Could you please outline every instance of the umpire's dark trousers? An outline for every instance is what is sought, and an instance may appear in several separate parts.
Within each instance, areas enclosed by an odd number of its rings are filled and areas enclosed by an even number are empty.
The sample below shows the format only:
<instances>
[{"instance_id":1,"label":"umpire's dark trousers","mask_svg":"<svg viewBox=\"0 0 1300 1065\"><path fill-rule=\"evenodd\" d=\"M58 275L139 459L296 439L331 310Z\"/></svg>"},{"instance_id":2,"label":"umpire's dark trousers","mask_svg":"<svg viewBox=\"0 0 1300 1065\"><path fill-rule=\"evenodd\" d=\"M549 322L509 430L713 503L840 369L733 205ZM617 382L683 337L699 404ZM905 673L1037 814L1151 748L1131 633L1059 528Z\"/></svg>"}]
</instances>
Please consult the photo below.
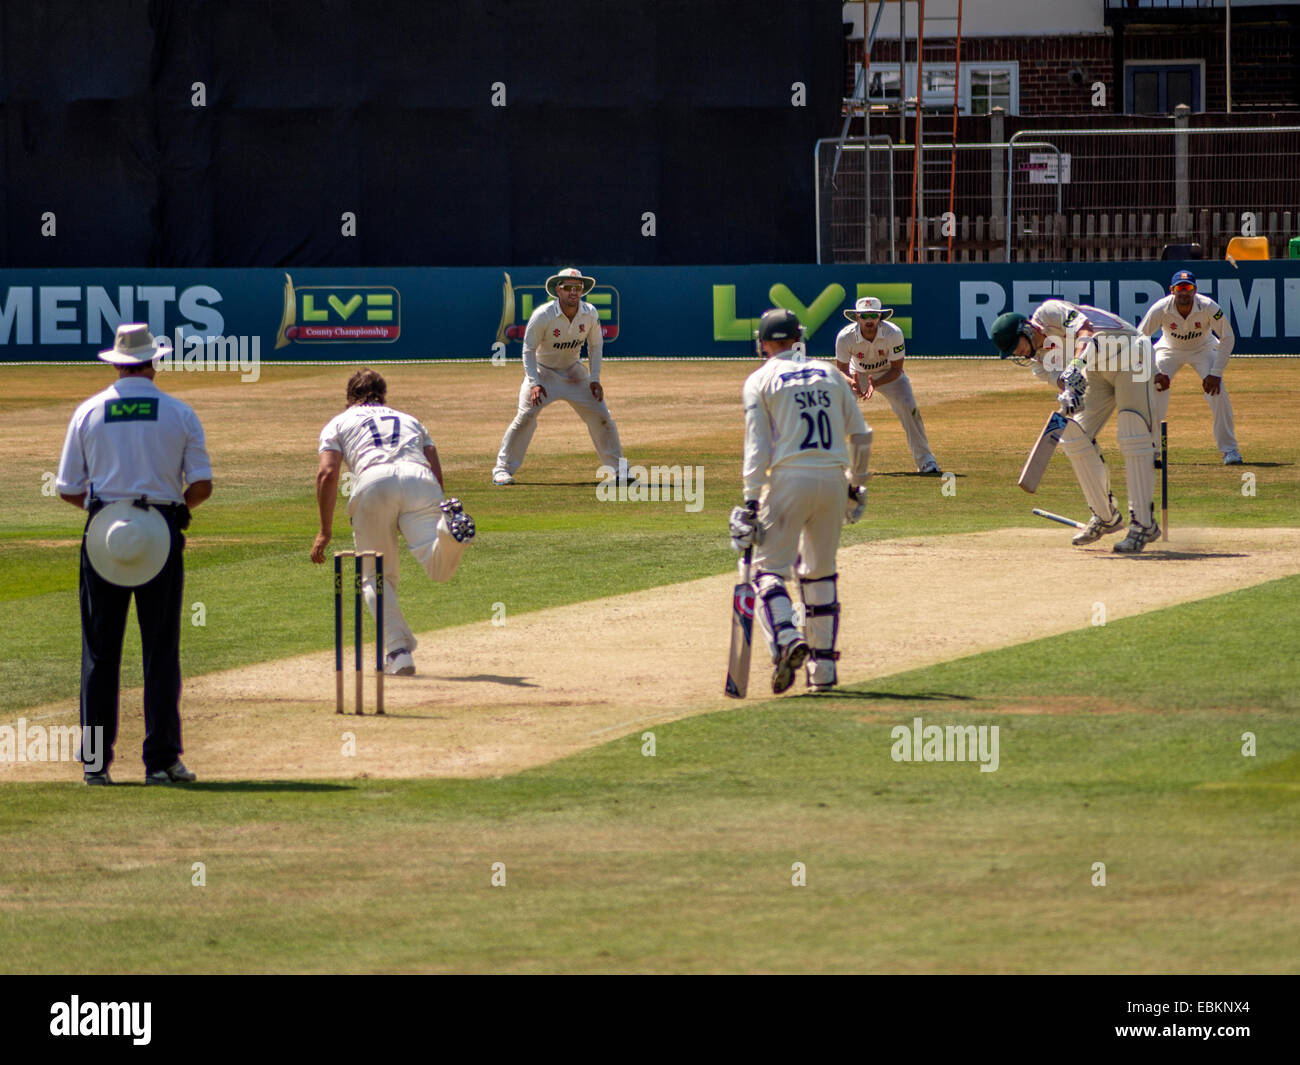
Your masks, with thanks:
<instances>
[{"instance_id":1,"label":"umpire's dark trousers","mask_svg":"<svg viewBox=\"0 0 1300 1065\"><path fill-rule=\"evenodd\" d=\"M132 589L108 582L95 571L87 555L83 533L80 567L80 602L82 629L82 661L80 715L82 729L102 727L96 754L102 753L104 769L111 763L117 736L121 653L131 597L134 593L142 644L145 734L142 754L146 773L169 768L177 762L182 751L179 703L181 684L179 645L184 574L183 553L185 541L174 509L161 507L171 534L171 550L162 571L150 581Z\"/></svg>"}]
</instances>

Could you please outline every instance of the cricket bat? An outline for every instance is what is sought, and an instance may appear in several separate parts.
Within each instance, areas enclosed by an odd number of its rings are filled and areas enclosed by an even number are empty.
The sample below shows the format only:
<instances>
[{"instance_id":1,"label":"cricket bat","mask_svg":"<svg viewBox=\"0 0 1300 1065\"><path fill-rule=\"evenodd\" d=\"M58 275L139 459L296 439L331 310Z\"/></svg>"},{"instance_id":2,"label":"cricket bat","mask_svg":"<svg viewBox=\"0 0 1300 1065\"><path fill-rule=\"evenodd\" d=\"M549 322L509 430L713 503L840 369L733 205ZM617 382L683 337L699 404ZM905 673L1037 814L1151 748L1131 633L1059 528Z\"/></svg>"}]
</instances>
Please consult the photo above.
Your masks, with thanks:
<instances>
[{"instance_id":1,"label":"cricket bat","mask_svg":"<svg viewBox=\"0 0 1300 1065\"><path fill-rule=\"evenodd\" d=\"M1035 493L1048 464L1055 450L1068 421L1064 413L1059 410L1049 416L1038 438L1030 452L1018 479L1018 485L1027 492Z\"/></svg>"},{"instance_id":2,"label":"cricket bat","mask_svg":"<svg viewBox=\"0 0 1300 1065\"><path fill-rule=\"evenodd\" d=\"M751 580L752 546L746 548L743 558L742 582L735 585L733 591L731 635L729 659L725 690L727 696L742 699L746 696L750 670L755 602L755 593Z\"/></svg>"}]
</instances>

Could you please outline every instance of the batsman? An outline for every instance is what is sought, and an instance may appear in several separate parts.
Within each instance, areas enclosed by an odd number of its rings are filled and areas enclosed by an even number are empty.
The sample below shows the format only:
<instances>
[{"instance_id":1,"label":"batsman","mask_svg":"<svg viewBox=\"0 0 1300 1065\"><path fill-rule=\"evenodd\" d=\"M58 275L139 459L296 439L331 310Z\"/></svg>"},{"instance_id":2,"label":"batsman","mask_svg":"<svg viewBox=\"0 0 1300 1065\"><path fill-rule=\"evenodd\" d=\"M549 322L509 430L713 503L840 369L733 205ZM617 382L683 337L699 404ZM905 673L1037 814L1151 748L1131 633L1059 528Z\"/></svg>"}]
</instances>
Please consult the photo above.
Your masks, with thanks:
<instances>
[{"instance_id":1,"label":"batsman","mask_svg":"<svg viewBox=\"0 0 1300 1065\"><path fill-rule=\"evenodd\" d=\"M1117 408L1117 440L1124 459L1130 511L1128 534L1112 548L1116 553L1137 553L1161 534L1154 516L1154 474L1151 458L1151 432L1155 420L1154 359L1148 340L1124 319L1099 308L1050 299L1039 306L1030 318L1018 313L1004 313L994 321L990 336L1003 357L1031 367L1037 376L1055 380L1060 407L1067 419L1059 438L1092 513L1087 525L1072 538L1076 546L1087 545L1125 526L1111 493L1108 472L1095 438Z\"/></svg>"},{"instance_id":2,"label":"batsman","mask_svg":"<svg viewBox=\"0 0 1300 1065\"><path fill-rule=\"evenodd\" d=\"M771 650L774 667L772 689L777 695L791 687L798 671L806 661L809 691L828 691L837 684L837 641L839 617L836 558L842 524L856 522L864 514L871 435L847 381L831 364L806 358L799 319L792 311L777 308L761 316L756 340L766 362L747 378L743 391L745 438L743 469L745 506L733 508L730 525L732 547L740 553L752 546L757 616ZM796 626L786 579L798 575L805 612L804 632Z\"/></svg>"}]
</instances>

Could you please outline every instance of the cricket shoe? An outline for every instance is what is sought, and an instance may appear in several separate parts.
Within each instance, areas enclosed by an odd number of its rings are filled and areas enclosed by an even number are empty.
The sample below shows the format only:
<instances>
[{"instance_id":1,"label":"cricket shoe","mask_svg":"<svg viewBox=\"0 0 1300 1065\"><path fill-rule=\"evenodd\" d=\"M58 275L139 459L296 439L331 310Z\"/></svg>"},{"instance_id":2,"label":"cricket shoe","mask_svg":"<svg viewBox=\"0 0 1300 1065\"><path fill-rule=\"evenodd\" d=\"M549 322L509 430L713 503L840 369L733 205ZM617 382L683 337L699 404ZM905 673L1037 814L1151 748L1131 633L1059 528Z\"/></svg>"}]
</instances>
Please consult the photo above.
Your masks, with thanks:
<instances>
[{"instance_id":1,"label":"cricket shoe","mask_svg":"<svg viewBox=\"0 0 1300 1065\"><path fill-rule=\"evenodd\" d=\"M449 498L440 502L440 507L445 517L450 534L458 542L464 543L473 539L476 532L475 524L472 518L464 512L461 502L456 498Z\"/></svg>"},{"instance_id":2,"label":"cricket shoe","mask_svg":"<svg viewBox=\"0 0 1300 1065\"><path fill-rule=\"evenodd\" d=\"M492 484L498 486L510 486L516 483L514 478L507 470L501 469L495 469L492 474Z\"/></svg>"},{"instance_id":3,"label":"cricket shoe","mask_svg":"<svg viewBox=\"0 0 1300 1065\"><path fill-rule=\"evenodd\" d=\"M1094 513L1087 525L1072 538L1072 543L1076 546L1082 546L1099 540L1102 536L1119 530L1124 524L1124 517L1115 510L1109 519L1103 519Z\"/></svg>"},{"instance_id":4,"label":"cricket shoe","mask_svg":"<svg viewBox=\"0 0 1300 1065\"><path fill-rule=\"evenodd\" d=\"M84 773L84 783L88 786L111 786L113 782L106 767L103 771Z\"/></svg>"},{"instance_id":5,"label":"cricket shoe","mask_svg":"<svg viewBox=\"0 0 1300 1065\"><path fill-rule=\"evenodd\" d=\"M793 684L797 673L807 659L810 653L809 645L800 637L796 637L781 648L775 667L772 680L772 690L774 694L781 694L790 688Z\"/></svg>"},{"instance_id":6,"label":"cricket shoe","mask_svg":"<svg viewBox=\"0 0 1300 1065\"><path fill-rule=\"evenodd\" d=\"M387 653L384 668L385 675L398 676L411 676L416 672L411 653L408 649L403 648Z\"/></svg>"},{"instance_id":7,"label":"cricket shoe","mask_svg":"<svg viewBox=\"0 0 1300 1065\"><path fill-rule=\"evenodd\" d=\"M1113 550L1117 553L1139 553L1145 545L1158 539L1161 531L1158 524L1154 523L1147 528L1135 522L1130 525L1126 537L1114 545Z\"/></svg>"},{"instance_id":8,"label":"cricket shoe","mask_svg":"<svg viewBox=\"0 0 1300 1065\"><path fill-rule=\"evenodd\" d=\"M1239 450L1233 449L1223 453L1223 463L1225 466L1238 465L1243 465L1243 460Z\"/></svg>"},{"instance_id":9,"label":"cricket shoe","mask_svg":"<svg viewBox=\"0 0 1300 1065\"><path fill-rule=\"evenodd\" d=\"M918 471L920 475L927 476L937 476L942 474L942 471L935 461L932 459L925 462Z\"/></svg>"},{"instance_id":10,"label":"cricket shoe","mask_svg":"<svg viewBox=\"0 0 1300 1065\"><path fill-rule=\"evenodd\" d=\"M169 785L179 783L191 783L197 780L196 774L186 768L182 762L178 760L174 765L169 768L146 773L145 778L145 785Z\"/></svg>"}]
</instances>

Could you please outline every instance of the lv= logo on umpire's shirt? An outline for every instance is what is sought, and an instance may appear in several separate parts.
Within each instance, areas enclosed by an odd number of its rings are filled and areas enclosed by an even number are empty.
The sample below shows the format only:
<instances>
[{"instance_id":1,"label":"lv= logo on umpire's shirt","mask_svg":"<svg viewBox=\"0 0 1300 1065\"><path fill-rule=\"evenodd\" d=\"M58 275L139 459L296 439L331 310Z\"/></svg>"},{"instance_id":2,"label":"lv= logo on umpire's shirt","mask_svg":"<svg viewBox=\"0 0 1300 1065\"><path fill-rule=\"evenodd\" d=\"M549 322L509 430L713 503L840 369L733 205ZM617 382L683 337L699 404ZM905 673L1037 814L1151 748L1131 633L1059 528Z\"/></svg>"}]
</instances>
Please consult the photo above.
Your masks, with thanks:
<instances>
[{"instance_id":1,"label":"lv= logo on umpire's shirt","mask_svg":"<svg viewBox=\"0 0 1300 1065\"><path fill-rule=\"evenodd\" d=\"M152 398L131 399L111 399L105 402L104 422L141 421L158 421L158 405L156 400Z\"/></svg>"}]
</instances>

